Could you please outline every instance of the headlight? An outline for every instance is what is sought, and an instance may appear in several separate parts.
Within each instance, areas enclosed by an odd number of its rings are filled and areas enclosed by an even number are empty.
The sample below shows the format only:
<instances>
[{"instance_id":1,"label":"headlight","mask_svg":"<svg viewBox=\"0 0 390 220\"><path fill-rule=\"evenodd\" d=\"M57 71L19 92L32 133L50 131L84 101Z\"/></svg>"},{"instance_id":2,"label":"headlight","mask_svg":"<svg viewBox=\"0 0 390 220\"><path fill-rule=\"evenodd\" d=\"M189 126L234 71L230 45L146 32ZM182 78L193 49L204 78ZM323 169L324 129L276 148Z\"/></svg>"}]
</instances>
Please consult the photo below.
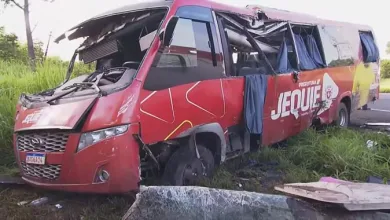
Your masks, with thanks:
<instances>
[{"instance_id":1,"label":"headlight","mask_svg":"<svg viewBox=\"0 0 390 220\"><path fill-rule=\"evenodd\" d=\"M105 139L120 135L124 133L128 130L128 125L124 125L122 126L114 127L105 129L82 134L78 145L77 151L80 151L92 145Z\"/></svg>"}]
</instances>

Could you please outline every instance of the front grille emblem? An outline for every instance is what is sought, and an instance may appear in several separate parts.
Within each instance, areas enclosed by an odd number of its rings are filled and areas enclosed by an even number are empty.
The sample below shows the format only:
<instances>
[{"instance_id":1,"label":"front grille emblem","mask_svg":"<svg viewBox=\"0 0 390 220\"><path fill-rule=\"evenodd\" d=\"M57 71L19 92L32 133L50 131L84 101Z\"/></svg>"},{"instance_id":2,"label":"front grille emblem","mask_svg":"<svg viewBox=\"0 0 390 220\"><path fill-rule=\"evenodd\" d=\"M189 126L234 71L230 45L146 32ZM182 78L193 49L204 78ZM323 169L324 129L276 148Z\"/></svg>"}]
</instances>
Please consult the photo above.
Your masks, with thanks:
<instances>
[{"instance_id":1,"label":"front grille emblem","mask_svg":"<svg viewBox=\"0 0 390 220\"><path fill-rule=\"evenodd\" d=\"M43 140L39 138L32 138L31 140L31 144L34 146L42 146L43 144Z\"/></svg>"}]
</instances>

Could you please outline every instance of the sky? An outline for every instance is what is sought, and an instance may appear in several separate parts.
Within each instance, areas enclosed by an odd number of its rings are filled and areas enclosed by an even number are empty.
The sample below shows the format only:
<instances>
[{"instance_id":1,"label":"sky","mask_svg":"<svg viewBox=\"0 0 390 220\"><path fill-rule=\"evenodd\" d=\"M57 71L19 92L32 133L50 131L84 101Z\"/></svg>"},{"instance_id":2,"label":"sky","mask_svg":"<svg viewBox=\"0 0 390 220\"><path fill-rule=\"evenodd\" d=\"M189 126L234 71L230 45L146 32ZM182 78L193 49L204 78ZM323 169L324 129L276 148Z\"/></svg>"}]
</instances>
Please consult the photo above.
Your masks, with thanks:
<instances>
[{"instance_id":1,"label":"sky","mask_svg":"<svg viewBox=\"0 0 390 220\"><path fill-rule=\"evenodd\" d=\"M58 56L68 61L81 41L69 41L65 40L57 44L53 42L55 38L71 27L93 16L114 8L143 1L137 0L56 0L52 3L48 3L41 0L30 0L31 4L30 8L31 14L31 25L34 29L33 38L44 42L45 48L48 41L50 32L54 33L49 48L49 56ZM311 0L215 0L217 1L244 7L249 4L261 5L271 7L310 14L322 18L369 25L373 28L382 57L390 58L385 54L387 41L390 41L390 29L386 17L389 10L387 1L381 0L369 0L370 4L362 4L355 0L325 0L321 1ZM18 36L21 41L26 42L24 18L22 10L16 7L0 8L0 26L5 26L7 32L14 33Z\"/></svg>"}]
</instances>

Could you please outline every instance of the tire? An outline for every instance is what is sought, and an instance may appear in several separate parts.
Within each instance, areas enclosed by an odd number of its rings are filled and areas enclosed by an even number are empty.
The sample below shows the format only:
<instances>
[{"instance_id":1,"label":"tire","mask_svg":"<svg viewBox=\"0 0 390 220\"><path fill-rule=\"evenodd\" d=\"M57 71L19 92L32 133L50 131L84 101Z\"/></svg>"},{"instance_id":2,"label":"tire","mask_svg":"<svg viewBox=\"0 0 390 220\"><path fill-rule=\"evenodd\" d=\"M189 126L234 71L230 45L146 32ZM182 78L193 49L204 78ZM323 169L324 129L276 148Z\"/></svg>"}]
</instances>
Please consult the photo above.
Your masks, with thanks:
<instances>
[{"instance_id":1,"label":"tire","mask_svg":"<svg viewBox=\"0 0 390 220\"><path fill-rule=\"evenodd\" d=\"M334 125L340 127L344 128L348 127L350 122L350 114L348 109L344 103L340 103L337 112L337 117L334 123L336 124Z\"/></svg>"},{"instance_id":2,"label":"tire","mask_svg":"<svg viewBox=\"0 0 390 220\"><path fill-rule=\"evenodd\" d=\"M196 185L202 178L206 178L211 177L215 167L214 157L211 151L202 145L198 145L197 147L200 155L200 159L197 159L196 156L191 153L188 146L184 146L179 148L176 152L174 152L166 164L162 179L163 185L178 186L185 186ZM202 163L205 168L203 169Z\"/></svg>"}]
</instances>

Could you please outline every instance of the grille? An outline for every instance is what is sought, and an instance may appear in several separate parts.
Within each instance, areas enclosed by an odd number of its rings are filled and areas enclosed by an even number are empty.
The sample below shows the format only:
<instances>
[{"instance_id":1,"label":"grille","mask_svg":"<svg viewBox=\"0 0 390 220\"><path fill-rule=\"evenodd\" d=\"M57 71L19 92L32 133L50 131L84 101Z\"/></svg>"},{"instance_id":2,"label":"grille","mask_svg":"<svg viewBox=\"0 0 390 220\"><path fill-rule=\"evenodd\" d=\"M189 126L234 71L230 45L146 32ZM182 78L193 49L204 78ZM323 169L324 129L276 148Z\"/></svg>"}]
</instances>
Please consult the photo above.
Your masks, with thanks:
<instances>
[{"instance_id":1,"label":"grille","mask_svg":"<svg viewBox=\"0 0 390 220\"><path fill-rule=\"evenodd\" d=\"M64 152L66 144L68 140L69 134L64 132L52 133L45 132L47 133L23 134L18 134L17 138L17 142L18 150L24 152Z\"/></svg>"},{"instance_id":2,"label":"grille","mask_svg":"<svg viewBox=\"0 0 390 220\"><path fill-rule=\"evenodd\" d=\"M58 178L61 170L61 165L35 165L27 164L24 162L22 162L21 165L22 165L22 169L24 174L33 177L42 178L50 180L54 180Z\"/></svg>"}]
</instances>

